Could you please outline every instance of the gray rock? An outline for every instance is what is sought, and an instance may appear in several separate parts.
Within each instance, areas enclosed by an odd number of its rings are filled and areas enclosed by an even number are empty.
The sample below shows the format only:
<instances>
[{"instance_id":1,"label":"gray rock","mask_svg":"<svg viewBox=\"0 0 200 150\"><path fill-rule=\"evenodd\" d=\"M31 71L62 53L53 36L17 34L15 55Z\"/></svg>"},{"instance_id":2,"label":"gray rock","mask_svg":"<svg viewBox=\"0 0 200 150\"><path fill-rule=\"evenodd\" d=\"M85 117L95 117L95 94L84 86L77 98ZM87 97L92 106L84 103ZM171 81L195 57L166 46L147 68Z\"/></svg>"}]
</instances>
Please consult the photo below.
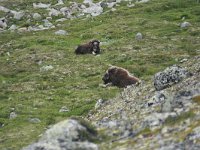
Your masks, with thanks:
<instances>
[{"instance_id":1,"label":"gray rock","mask_svg":"<svg viewBox=\"0 0 200 150\"><path fill-rule=\"evenodd\" d=\"M149 1L150 0L138 0L138 3L145 3Z\"/></svg>"},{"instance_id":2,"label":"gray rock","mask_svg":"<svg viewBox=\"0 0 200 150\"><path fill-rule=\"evenodd\" d=\"M7 23L5 22L7 22L5 18L0 18L0 28L5 29L7 28Z\"/></svg>"},{"instance_id":3,"label":"gray rock","mask_svg":"<svg viewBox=\"0 0 200 150\"><path fill-rule=\"evenodd\" d=\"M12 30L17 30L17 26L15 25L11 25L11 26L8 30L14 31Z\"/></svg>"},{"instance_id":4,"label":"gray rock","mask_svg":"<svg viewBox=\"0 0 200 150\"><path fill-rule=\"evenodd\" d=\"M68 20L65 18L61 18L59 19L58 19L54 22L62 22Z\"/></svg>"},{"instance_id":5,"label":"gray rock","mask_svg":"<svg viewBox=\"0 0 200 150\"><path fill-rule=\"evenodd\" d=\"M52 5L50 4L38 3L39 4L33 3L33 7L36 8L45 8L43 9L48 8Z\"/></svg>"},{"instance_id":6,"label":"gray rock","mask_svg":"<svg viewBox=\"0 0 200 150\"><path fill-rule=\"evenodd\" d=\"M83 3L86 4L92 4L93 2L93 0L84 0Z\"/></svg>"},{"instance_id":7,"label":"gray rock","mask_svg":"<svg viewBox=\"0 0 200 150\"><path fill-rule=\"evenodd\" d=\"M181 81L183 79L192 75L190 72L183 68L179 66L175 65L172 66L167 68L164 71L156 73L154 76L154 86L156 90L161 90L166 88Z\"/></svg>"},{"instance_id":8,"label":"gray rock","mask_svg":"<svg viewBox=\"0 0 200 150\"><path fill-rule=\"evenodd\" d=\"M49 16L53 17L54 16L58 16L62 13L61 12L53 8L52 9L48 9L49 11Z\"/></svg>"},{"instance_id":9,"label":"gray rock","mask_svg":"<svg viewBox=\"0 0 200 150\"><path fill-rule=\"evenodd\" d=\"M29 121L31 123L40 123L42 121L40 119L36 118L30 118Z\"/></svg>"},{"instance_id":10,"label":"gray rock","mask_svg":"<svg viewBox=\"0 0 200 150\"><path fill-rule=\"evenodd\" d=\"M100 4L101 7L104 8L108 7L108 4L106 2L102 1Z\"/></svg>"},{"instance_id":11,"label":"gray rock","mask_svg":"<svg viewBox=\"0 0 200 150\"><path fill-rule=\"evenodd\" d=\"M11 112L9 118L10 119L15 119L17 116L18 115L14 112Z\"/></svg>"},{"instance_id":12,"label":"gray rock","mask_svg":"<svg viewBox=\"0 0 200 150\"><path fill-rule=\"evenodd\" d=\"M15 16L13 18L17 20L21 20L22 18L25 14L23 11L18 11L20 12L15 11L11 11L11 13Z\"/></svg>"},{"instance_id":13,"label":"gray rock","mask_svg":"<svg viewBox=\"0 0 200 150\"><path fill-rule=\"evenodd\" d=\"M10 9L6 8L7 7L0 6L0 11L7 13L10 12Z\"/></svg>"},{"instance_id":14,"label":"gray rock","mask_svg":"<svg viewBox=\"0 0 200 150\"><path fill-rule=\"evenodd\" d=\"M180 27L182 28L186 28L191 26L191 23L187 22L182 22L184 23L181 23Z\"/></svg>"},{"instance_id":15,"label":"gray rock","mask_svg":"<svg viewBox=\"0 0 200 150\"><path fill-rule=\"evenodd\" d=\"M138 40L142 40L143 38L143 37L142 33L138 32L135 36L135 39Z\"/></svg>"},{"instance_id":16,"label":"gray rock","mask_svg":"<svg viewBox=\"0 0 200 150\"><path fill-rule=\"evenodd\" d=\"M100 15L103 11L103 8L99 5L101 4L94 4L89 7L85 9L84 8L82 12L87 14L91 14L92 16L96 16Z\"/></svg>"},{"instance_id":17,"label":"gray rock","mask_svg":"<svg viewBox=\"0 0 200 150\"><path fill-rule=\"evenodd\" d=\"M67 35L67 32L64 30L59 30L54 33L57 35Z\"/></svg>"},{"instance_id":18,"label":"gray rock","mask_svg":"<svg viewBox=\"0 0 200 150\"><path fill-rule=\"evenodd\" d=\"M101 99L99 99L95 105L95 109L96 109L100 108L103 104L104 101Z\"/></svg>"},{"instance_id":19,"label":"gray rock","mask_svg":"<svg viewBox=\"0 0 200 150\"><path fill-rule=\"evenodd\" d=\"M18 31L21 32L27 32L29 30L25 27L21 27L23 28L18 28Z\"/></svg>"},{"instance_id":20,"label":"gray rock","mask_svg":"<svg viewBox=\"0 0 200 150\"><path fill-rule=\"evenodd\" d=\"M172 111L172 107L173 97L171 96L167 93L165 93L164 98L165 96L165 101L166 102L162 103L161 107L161 111L164 112L171 112Z\"/></svg>"},{"instance_id":21,"label":"gray rock","mask_svg":"<svg viewBox=\"0 0 200 150\"><path fill-rule=\"evenodd\" d=\"M33 15L33 19L37 20L41 20L42 18L42 16L38 13L34 13Z\"/></svg>"},{"instance_id":22,"label":"gray rock","mask_svg":"<svg viewBox=\"0 0 200 150\"><path fill-rule=\"evenodd\" d=\"M45 19L43 20L44 22L44 27L46 27L50 28L54 26L49 20Z\"/></svg>"},{"instance_id":23,"label":"gray rock","mask_svg":"<svg viewBox=\"0 0 200 150\"><path fill-rule=\"evenodd\" d=\"M68 112L70 110L65 106L64 106L58 111L61 112Z\"/></svg>"},{"instance_id":24,"label":"gray rock","mask_svg":"<svg viewBox=\"0 0 200 150\"><path fill-rule=\"evenodd\" d=\"M97 145L90 142L89 143L87 137L92 136L92 134L88 131L86 127L78 123L78 121L70 119L69 119L56 124L46 131L38 142L31 145L27 147L23 148L23 150L37 150L41 149L50 150L73 150L77 149L86 150L98 150L98 149Z\"/></svg>"},{"instance_id":25,"label":"gray rock","mask_svg":"<svg viewBox=\"0 0 200 150\"><path fill-rule=\"evenodd\" d=\"M63 5L64 4L63 0L58 0L57 4L55 5Z\"/></svg>"},{"instance_id":26,"label":"gray rock","mask_svg":"<svg viewBox=\"0 0 200 150\"><path fill-rule=\"evenodd\" d=\"M40 71L43 72L51 70L54 68L52 65L46 65L48 66L44 66L40 68Z\"/></svg>"},{"instance_id":27,"label":"gray rock","mask_svg":"<svg viewBox=\"0 0 200 150\"><path fill-rule=\"evenodd\" d=\"M175 117L177 116L176 113L155 113L151 114L144 118L143 126L144 128L147 127L153 128L156 127L161 126L165 121L168 117Z\"/></svg>"},{"instance_id":28,"label":"gray rock","mask_svg":"<svg viewBox=\"0 0 200 150\"><path fill-rule=\"evenodd\" d=\"M181 108L192 102L192 98L196 96L200 95L200 87L195 87L197 88L190 88L186 90L181 90L176 93L173 99L172 103L172 107L175 108Z\"/></svg>"}]
</instances>

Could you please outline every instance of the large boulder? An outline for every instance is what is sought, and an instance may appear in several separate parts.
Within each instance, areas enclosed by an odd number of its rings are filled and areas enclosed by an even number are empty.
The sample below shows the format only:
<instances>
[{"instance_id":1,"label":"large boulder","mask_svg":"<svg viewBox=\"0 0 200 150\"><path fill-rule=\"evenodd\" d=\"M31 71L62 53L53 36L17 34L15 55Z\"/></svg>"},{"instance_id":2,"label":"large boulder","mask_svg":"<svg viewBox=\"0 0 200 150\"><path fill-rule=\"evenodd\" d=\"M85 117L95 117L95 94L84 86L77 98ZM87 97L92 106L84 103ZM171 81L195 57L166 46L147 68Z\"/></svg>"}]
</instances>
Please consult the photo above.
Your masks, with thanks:
<instances>
[{"instance_id":1,"label":"large boulder","mask_svg":"<svg viewBox=\"0 0 200 150\"><path fill-rule=\"evenodd\" d=\"M89 128L82 124L78 121L73 119L69 119L61 122L53 126L45 132L39 141L27 147L23 148L23 150L81 150L98 150L98 146L95 144L91 142L89 142L88 137L90 138L95 135L93 134Z\"/></svg>"},{"instance_id":2,"label":"large boulder","mask_svg":"<svg viewBox=\"0 0 200 150\"><path fill-rule=\"evenodd\" d=\"M162 90L170 86L179 82L183 79L192 75L189 71L179 66L175 65L172 66L167 68L164 71L156 73L154 77L154 86L156 90Z\"/></svg>"}]
</instances>

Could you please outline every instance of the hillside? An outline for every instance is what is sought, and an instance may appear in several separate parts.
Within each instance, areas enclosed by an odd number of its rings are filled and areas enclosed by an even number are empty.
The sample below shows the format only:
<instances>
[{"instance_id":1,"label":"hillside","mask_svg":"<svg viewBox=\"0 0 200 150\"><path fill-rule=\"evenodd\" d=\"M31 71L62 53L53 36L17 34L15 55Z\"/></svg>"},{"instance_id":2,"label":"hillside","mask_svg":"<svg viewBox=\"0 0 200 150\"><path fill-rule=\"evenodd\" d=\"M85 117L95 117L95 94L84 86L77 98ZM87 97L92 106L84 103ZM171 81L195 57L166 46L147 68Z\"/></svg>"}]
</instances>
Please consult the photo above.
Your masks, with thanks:
<instances>
[{"instance_id":1,"label":"hillside","mask_svg":"<svg viewBox=\"0 0 200 150\"><path fill-rule=\"evenodd\" d=\"M182 65L195 74L195 81L199 83L199 77L198 70L194 70L195 66L199 66L200 42L200 5L198 1L192 0L150 0L146 2L106 0L100 3L96 0L92 3L88 1L77 0L72 2L52 0L50 4L48 0L0 0L0 20L5 19L7 25L2 21L0 27L0 141L0 149L20 149L38 140L45 130L58 122L74 116L80 116L96 126L99 133L105 136L106 141L98 141L97 143L101 149L114 149L119 147L122 136L117 133L116 137L111 136L116 130L110 133L103 130L97 124L102 118L109 115L109 111L115 112L117 107L127 107L126 103L122 105L118 95L125 90L114 87L103 88L101 85L103 75L110 64L125 68L144 82L135 91L141 90L144 94L153 96L154 92L152 78L154 74L174 64ZM102 54L96 56L92 55L85 55L77 56L73 53L77 45L88 42L93 39L97 39L101 41ZM162 125L152 132L149 128L145 128L138 131L147 134L151 138L150 134L159 133L163 127ZM97 110L94 109L95 104L100 99L104 100L107 105ZM133 145L138 142L129 138L121 148L131 149L127 145ZM197 106L194 112L192 108L186 118L194 117L199 107ZM186 133L199 126L199 121L197 118L192 125L187 123L193 127ZM138 113L135 114L127 109L124 113L131 112L133 116L138 115L140 121L144 118ZM142 33L142 39L136 39L136 33ZM180 131L173 132L173 136L182 136L176 132L183 132L181 127ZM138 98L138 100L145 103L148 99ZM44 8L39 8L39 2L42 2ZM89 12L91 7L95 6L95 11ZM183 81L183 87L187 86L187 81ZM116 143L109 145L112 140L117 140ZM182 126L182 119L176 127ZM170 90L167 92L175 92L174 89ZM118 102L112 103L116 98ZM138 128L131 125L132 129ZM55 33L60 30L61 34ZM155 112L154 107L153 110L148 112ZM140 141L144 143L147 141Z\"/></svg>"}]
</instances>

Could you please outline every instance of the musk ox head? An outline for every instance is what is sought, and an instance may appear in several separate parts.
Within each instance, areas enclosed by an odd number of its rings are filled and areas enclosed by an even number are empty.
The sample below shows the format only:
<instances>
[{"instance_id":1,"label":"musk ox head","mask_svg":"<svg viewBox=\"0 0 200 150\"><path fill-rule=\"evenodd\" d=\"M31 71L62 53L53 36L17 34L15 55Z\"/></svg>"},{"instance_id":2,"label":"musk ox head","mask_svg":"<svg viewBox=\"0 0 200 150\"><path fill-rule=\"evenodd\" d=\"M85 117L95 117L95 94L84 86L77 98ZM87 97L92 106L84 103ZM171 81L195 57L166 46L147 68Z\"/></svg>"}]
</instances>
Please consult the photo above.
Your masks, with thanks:
<instances>
[{"instance_id":1,"label":"musk ox head","mask_svg":"<svg viewBox=\"0 0 200 150\"><path fill-rule=\"evenodd\" d=\"M92 42L91 40L89 44L91 45L92 49L92 53L95 54L99 54L100 52L100 47L99 46L100 42L97 40L92 40Z\"/></svg>"}]
</instances>

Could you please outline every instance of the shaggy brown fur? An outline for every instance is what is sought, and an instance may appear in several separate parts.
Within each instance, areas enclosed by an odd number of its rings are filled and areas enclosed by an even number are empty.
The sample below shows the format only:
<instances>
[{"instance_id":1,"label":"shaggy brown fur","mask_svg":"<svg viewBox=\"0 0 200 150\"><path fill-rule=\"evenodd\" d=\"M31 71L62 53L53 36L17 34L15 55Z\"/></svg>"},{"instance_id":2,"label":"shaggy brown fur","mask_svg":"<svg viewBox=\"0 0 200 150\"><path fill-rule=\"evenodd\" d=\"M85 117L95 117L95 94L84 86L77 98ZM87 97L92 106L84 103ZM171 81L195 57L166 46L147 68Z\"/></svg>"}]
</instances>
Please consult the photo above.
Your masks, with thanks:
<instances>
[{"instance_id":1,"label":"shaggy brown fur","mask_svg":"<svg viewBox=\"0 0 200 150\"><path fill-rule=\"evenodd\" d=\"M97 40L93 40L88 43L83 45L78 46L78 47L75 51L76 54L96 54L94 55L99 54L100 54L100 47L99 46L100 42Z\"/></svg>"},{"instance_id":2,"label":"shaggy brown fur","mask_svg":"<svg viewBox=\"0 0 200 150\"><path fill-rule=\"evenodd\" d=\"M104 84L109 85L111 84L118 87L123 88L128 86L129 85L135 84L140 82L141 81L137 78L129 74L129 72L125 69L119 67L113 66L111 67L110 67L104 75L105 76L101 79L104 81Z\"/></svg>"}]
</instances>

